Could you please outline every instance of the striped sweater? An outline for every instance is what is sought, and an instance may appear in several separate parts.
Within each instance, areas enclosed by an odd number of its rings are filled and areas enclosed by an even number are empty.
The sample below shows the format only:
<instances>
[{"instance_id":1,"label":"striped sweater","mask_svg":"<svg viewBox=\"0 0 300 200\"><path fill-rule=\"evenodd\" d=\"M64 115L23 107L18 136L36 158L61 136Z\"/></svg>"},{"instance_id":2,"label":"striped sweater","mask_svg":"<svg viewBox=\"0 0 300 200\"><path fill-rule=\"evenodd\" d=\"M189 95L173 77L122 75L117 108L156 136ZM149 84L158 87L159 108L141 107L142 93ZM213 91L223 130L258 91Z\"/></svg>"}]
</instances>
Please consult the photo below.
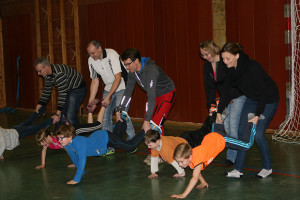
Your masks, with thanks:
<instances>
[{"instance_id":1,"label":"striped sweater","mask_svg":"<svg viewBox=\"0 0 300 200\"><path fill-rule=\"evenodd\" d=\"M52 86L54 85L57 89L58 92L57 109L61 111L63 109L66 99L68 91L78 88L84 85L85 83L83 76L78 72L75 69L63 64L51 64L52 74L47 75L45 78L45 83L42 95L40 99L38 104L42 105L46 105L51 95Z\"/></svg>"}]
</instances>

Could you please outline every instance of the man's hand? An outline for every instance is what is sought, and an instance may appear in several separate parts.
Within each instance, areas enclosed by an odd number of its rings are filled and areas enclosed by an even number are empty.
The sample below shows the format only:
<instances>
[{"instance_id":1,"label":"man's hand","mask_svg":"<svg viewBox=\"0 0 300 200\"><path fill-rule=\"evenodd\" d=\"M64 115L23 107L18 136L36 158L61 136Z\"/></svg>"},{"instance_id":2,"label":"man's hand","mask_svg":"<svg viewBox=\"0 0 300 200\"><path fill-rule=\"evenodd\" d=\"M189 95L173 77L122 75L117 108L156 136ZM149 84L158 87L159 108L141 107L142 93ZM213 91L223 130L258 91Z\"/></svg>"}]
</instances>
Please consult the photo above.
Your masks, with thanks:
<instances>
[{"instance_id":1,"label":"man's hand","mask_svg":"<svg viewBox=\"0 0 300 200\"><path fill-rule=\"evenodd\" d=\"M77 182L73 180L69 180L71 181L67 182L67 184L72 185L74 185L78 183L79 182Z\"/></svg>"},{"instance_id":2,"label":"man's hand","mask_svg":"<svg viewBox=\"0 0 300 200\"><path fill-rule=\"evenodd\" d=\"M150 122L148 121L144 121L142 128L143 129L145 133L149 130L151 129Z\"/></svg>"},{"instance_id":3,"label":"man's hand","mask_svg":"<svg viewBox=\"0 0 300 200\"><path fill-rule=\"evenodd\" d=\"M54 124L60 121L60 117L56 115L54 115L50 118L53 118L53 124Z\"/></svg>"},{"instance_id":4,"label":"man's hand","mask_svg":"<svg viewBox=\"0 0 300 200\"><path fill-rule=\"evenodd\" d=\"M158 175L155 173L150 173L152 174L148 176L149 179L153 179L158 178Z\"/></svg>"},{"instance_id":5,"label":"man's hand","mask_svg":"<svg viewBox=\"0 0 300 200\"><path fill-rule=\"evenodd\" d=\"M36 113L38 113L39 109L43 106L39 104L37 104L35 110Z\"/></svg>"},{"instance_id":6,"label":"man's hand","mask_svg":"<svg viewBox=\"0 0 300 200\"><path fill-rule=\"evenodd\" d=\"M106 109L107 108L111 102L111 96L108 96L104 98L101 103L102 103L102 107L103 105Z\"/></svg>"}]
</instances>

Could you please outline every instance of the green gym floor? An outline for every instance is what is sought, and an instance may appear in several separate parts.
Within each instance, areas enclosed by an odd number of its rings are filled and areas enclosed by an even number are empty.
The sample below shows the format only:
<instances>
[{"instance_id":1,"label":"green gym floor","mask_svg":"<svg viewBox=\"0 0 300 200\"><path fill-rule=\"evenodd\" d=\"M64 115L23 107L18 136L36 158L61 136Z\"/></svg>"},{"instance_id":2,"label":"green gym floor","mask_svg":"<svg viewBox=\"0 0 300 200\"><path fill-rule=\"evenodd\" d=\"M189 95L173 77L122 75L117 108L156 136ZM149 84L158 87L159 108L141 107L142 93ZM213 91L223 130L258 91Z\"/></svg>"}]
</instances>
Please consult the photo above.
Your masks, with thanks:
<instances>
[{"instance_id":1,"label":"green gym floor","mask_svg":"<svg viewBox=\"0 0 300 200\"><path fill-rule=\"evenodd\" d=\"M41 147L36 144L34 136L19 140L21 145L11 151L4 151L5 160L0 160L0 200L23 199L92 199L111 200L128 199L132 200L165 199L171 199L170 195L183 192L192 175L191 169L186 169L186 178L175 178L171 177L176 173L172 166L165 163L159 164L159 178L151 181L147 177L150 173L150 167L143 163L147 152L146 146L142 143L135 154L129 154L119 151L112 155L104 157L91 157L87 158L86 172L80 184L71 186L65 183L74 177L76 170L67 168L71 161L65 150L47 150L46 168L37 171L34 167L40 164ZM225 177L224 173L233 169L224 165L226 149L202 173L210 187L200 190L194 188L186 199L204 199L208 200L225 199L237 200L244 199L282 199L287 200L300 198L300 145L287 144L271 141L271 135L267 134L272 156L273 175L264 179L260 179L255 176L262 166L261 157L256 145L248 152L245 165L244 175L241 179L229 178ZM31 112L17 110L12 113L0 113L0 126L8 128L23 121ZM198 129L196 127L165 125L165 135L178 135L184 131ZM141 124L134 124L136 129L140 129ZM81 122L85 121L84 117Z\"/></svg>"}]
</instances>

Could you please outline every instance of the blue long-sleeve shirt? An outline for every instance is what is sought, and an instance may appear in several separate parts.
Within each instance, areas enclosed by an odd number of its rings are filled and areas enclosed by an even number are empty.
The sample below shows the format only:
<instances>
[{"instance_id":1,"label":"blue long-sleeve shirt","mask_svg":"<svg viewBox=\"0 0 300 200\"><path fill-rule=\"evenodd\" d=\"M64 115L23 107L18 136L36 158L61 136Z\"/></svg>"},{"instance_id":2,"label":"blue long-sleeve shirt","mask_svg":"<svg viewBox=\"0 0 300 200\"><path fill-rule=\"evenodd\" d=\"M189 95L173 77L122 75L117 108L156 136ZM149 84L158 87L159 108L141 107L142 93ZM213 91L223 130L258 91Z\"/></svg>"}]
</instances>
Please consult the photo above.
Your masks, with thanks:
<instances>
[{"instance_id":1,"label":"blue long-sleeve shirt","mask_svg":"<svg viewBox=\"0 0 300 200\"><path fill-rule=\"evenodd\" d=\"M72 142L65 146L65 148L67 151L77 169L76 175L75 176L73 180L77 182L80 182L81 178L84 173L84 171L86 163L86 158L92 156L100 156L106 153L107 149L108 137L107 131L103 130L100 130L96 131L88 137L79 136L75 136L72 141Z\"/></svg>"}]
</instances>

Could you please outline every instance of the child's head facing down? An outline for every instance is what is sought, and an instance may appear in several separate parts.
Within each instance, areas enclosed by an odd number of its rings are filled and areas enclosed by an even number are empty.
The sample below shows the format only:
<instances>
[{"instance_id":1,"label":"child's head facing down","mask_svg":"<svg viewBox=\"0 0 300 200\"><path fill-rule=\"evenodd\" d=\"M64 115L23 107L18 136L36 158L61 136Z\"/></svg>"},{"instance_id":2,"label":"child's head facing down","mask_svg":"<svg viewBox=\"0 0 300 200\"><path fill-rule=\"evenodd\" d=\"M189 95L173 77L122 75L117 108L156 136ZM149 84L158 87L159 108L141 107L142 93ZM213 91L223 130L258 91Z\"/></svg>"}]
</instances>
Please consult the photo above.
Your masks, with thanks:
<instances>
[{"instance_id":1,"label":"child's head facing down","mask_svg":"<svg viewBox=\"0 0 300 200\"><path fill-rule=\"evenodd\" d=\"M145 143L149 149L156 149L157 147L160 143L160 141L161 137L159 132L155 130L151 130L151 129L147 131L145 135Z\"/></svg>"},{"instance_id":2,"label":"child's head facing down","mask_svg":"<svg viewBox=\"0 0 300 200\"><path fill-rule=\"evenodd\" d=\"M39 130L36 136L36 140L39 144L43 146L47 146L52 143L52 135L49 129L43 129Z\"/></svg>"},{"instance_id":3,"label":"child's head facing down","mask_svg":"<svg viewBox=\"0 0 300 200\"><path fill-rule=\"evenodd\" d=\"M180 143L175 149L173 157L178 163L180 167L185 168L189 165L192 159L192 147L187 143Z\"/></svg>"},{"instance_id":4,"label":"child's head facing down","mask_svg":"<svg viewBox=\"0 0 300 200\"><path fill-rule=\"evenodd\" d=\"M59 142L60 142L62 146L65 146L72 142L72 140L76 135L76 131L74 127L70 125L69 125L64 124L60 126L55 133L55 137L56 135Z\"/></svg>"}]
</instances>

